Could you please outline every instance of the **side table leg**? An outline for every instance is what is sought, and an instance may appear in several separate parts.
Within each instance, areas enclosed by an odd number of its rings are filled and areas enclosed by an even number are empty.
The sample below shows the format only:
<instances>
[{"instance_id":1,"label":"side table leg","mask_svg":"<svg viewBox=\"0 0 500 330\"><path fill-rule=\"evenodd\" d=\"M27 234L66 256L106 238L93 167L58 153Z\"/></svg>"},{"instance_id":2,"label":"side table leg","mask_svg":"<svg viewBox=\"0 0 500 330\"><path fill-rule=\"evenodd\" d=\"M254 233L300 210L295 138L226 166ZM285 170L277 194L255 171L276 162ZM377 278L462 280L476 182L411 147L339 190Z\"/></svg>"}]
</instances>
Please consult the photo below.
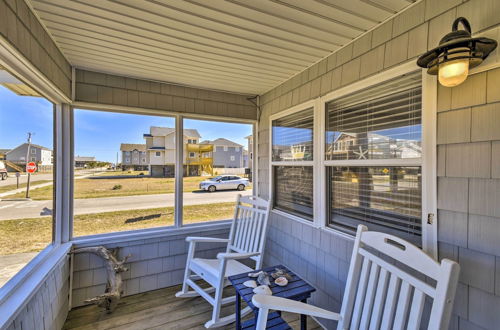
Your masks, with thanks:
<instances>
[{"instance_id":1,"label":"side table leg","mask_svg":"<svg viewBox=\"0 0 500 330\"><path fill-rule=\"evenodd\" d=\"M239 293L236 290L235 298L236 296L236 309L235 313L236 315L236 328L237 330L241 329L241 301Z\"/></svg>"},{"instance_id":2,"label":"side table leg","mask_svg":"<svg viewBox=\"0 0 500 330\"><path fill-rule=\"evenodd\" d=\"M300 320L301 330L307 330L307 316L303 314L300 315ZM304 299L300 302L307 303L307 299Z\"/></svg>"}]
</instances>

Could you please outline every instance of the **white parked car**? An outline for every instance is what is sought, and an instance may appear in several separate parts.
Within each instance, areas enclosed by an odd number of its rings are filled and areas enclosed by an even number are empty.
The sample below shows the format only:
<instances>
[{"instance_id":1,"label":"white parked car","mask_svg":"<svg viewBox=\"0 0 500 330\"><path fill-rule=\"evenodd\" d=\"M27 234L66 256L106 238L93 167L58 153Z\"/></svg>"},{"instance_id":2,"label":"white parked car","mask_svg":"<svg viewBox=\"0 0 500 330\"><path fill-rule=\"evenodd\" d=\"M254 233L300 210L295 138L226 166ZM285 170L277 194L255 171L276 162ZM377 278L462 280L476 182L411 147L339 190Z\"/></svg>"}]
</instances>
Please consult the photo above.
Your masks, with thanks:
<instances>
[{"instance_id":1,"label":"white parked car","mask_svg":"<svg viewBox=\"0 0 500 330\"><path fill-rule=\"evenodd\" d=\"M242 192L250 184L248 179L233 175L222 175L216 177L205 180L200 183L199 188L206 191L213 192L217 190L223 190L236 189Z\"/></svg>"}]
</instances>

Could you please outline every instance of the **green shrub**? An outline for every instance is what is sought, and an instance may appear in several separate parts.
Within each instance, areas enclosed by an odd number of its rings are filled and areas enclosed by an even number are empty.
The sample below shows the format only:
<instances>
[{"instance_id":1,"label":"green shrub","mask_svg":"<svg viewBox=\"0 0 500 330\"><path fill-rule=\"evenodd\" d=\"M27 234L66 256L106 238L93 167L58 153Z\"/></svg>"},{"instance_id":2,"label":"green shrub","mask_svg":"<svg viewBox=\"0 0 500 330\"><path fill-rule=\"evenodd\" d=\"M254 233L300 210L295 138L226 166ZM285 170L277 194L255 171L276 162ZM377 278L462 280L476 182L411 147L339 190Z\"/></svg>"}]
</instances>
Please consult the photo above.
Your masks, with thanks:
<instances>
[{"instance_id":1,"label":"green shrub","mask_svg":"<svg viewBox=\"0 0 500 330\"><path fill-rule=\"evenodd\" d=\"M113 190L118 190L122 189L122 185L118 184L116 185L114 185L112 189Z\"/></svg>"}]
</instances>

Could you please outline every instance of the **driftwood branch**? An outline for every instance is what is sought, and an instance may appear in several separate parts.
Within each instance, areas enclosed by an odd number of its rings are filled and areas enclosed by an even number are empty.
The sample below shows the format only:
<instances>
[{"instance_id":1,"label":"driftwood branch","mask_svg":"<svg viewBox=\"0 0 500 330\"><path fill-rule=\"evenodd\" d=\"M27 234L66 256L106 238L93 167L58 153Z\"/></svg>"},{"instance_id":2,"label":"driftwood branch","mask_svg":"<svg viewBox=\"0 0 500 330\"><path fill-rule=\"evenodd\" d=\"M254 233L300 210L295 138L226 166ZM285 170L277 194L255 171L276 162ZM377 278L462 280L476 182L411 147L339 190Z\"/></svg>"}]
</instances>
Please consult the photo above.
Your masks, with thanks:
<instances>
[{"instance_id":1,"label":"driftwood branch","mask_svg":"<svg viewBox=\"0 0 500 330\"><path fill-rule=\"evenodd\" d=\"M76 249L72 251L73 254L82 253L91 253L100 256L105 260L108 279L105 293L96 297L85 300L86 303L90 303L98 305L100 307L104 307L108 313L111 313L116 307L120 298L123 293L122 289L123 283L121 273L127 271L127 269L124 264L130 256L129 255L120 260L117 259L117 255L118 249L109 250L102 246L98 246L96 247L89 247Z\"/></svg>"}]
</instances>

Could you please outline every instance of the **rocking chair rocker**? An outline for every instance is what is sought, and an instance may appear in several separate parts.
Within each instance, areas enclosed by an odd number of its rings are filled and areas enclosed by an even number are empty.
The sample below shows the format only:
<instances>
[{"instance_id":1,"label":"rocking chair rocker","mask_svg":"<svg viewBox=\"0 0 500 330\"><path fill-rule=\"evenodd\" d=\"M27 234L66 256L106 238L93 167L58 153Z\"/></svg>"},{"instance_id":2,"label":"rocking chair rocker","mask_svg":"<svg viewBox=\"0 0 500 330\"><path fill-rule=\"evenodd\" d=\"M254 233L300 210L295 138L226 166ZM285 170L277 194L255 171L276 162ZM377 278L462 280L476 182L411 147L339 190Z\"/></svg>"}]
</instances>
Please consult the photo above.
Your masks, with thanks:
<instances>
[{"instance_id":1,"label":"rocking chair rocker","mask_svg":"<svg viewBox=\"0 0 500 330\"><path fill-rule=\"evenodd\" d=\"M231 283L226 279L232 275L253 271L262 267L264 247L265 243L270 206L270 202L254 196L243 197L238 195L233 219L228 239L201 237L187 237L185 241L190 242L182 290L175 295L182 298L201 296L213 306L212 319L204 324L207 329L226 325L235 321L235 314L220 318L221 306L235 301L235 296L223 298L223 289ZM194 258L196 243L227 243L226 252L218 254L216 259ZM237 260L250 259L256 261L253 269ZM209 288L201 288L195 281L201 279L210 284ZM252 310L248 307L242 310L242 316L247 314Z\"/></svg>"},{"instance_id":2,"label":"rocking chair rocker","mask_svg":"<svg viewBox=\"0 0 500 330\"><path fill-rule=\"evenodd\" d=\"M448 329L460 268L457 263L448 259L443 259L440 264L417 247L410 243L391 235L367 230L365 226L359 224L353 251L343 300L340 314L303 303L278 297L257 294L253 296L252 302L259 310L256 330L265 330L269 311L275 310L301 314L338 321L337 330L358 329L407 329L415 330L423 328L444 330ZM421 324L425 302L429 297L430 314L427 324ZM382 254L398 262L396 264L386 261ZM422 280L422 275L426 277L429 281ZM403 270L401 265L406 266Z\"/></svg>"}]
</instances>

